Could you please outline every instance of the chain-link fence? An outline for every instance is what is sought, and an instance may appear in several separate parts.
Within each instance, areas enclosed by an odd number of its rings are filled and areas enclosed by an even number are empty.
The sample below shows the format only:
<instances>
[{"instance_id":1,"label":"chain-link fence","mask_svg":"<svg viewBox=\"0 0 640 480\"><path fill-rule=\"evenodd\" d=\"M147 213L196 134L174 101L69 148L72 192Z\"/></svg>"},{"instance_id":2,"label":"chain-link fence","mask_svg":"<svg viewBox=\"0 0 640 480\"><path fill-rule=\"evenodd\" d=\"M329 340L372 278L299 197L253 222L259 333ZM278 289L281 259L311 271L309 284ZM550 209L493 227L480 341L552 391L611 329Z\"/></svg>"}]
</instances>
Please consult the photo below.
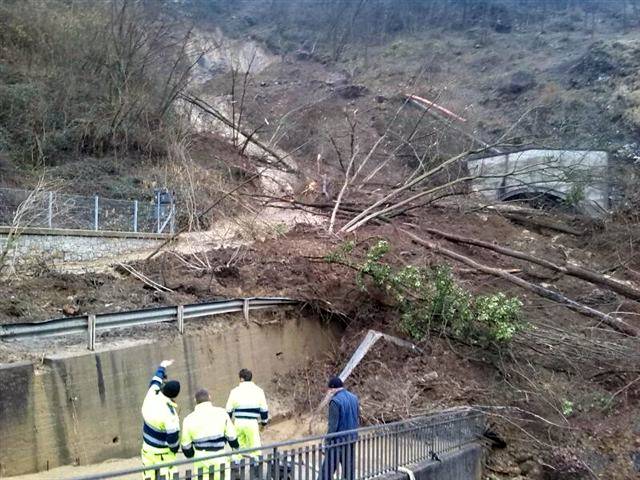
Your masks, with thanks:
<instances>
[{"instance_id":1,"label":"chain-link fence","mask_svg":"<svg viewBox=\"0 0 640 480\"><path fill-rule=\"evenodd\" d=\"M163 233L173 233L174 228L175 206L172 195L167 190L157 190L152 200L120 200L96 196L72 195L49 191L0 188L0 225L8 226L79 230Z\"/></svg>"}]
</instances>

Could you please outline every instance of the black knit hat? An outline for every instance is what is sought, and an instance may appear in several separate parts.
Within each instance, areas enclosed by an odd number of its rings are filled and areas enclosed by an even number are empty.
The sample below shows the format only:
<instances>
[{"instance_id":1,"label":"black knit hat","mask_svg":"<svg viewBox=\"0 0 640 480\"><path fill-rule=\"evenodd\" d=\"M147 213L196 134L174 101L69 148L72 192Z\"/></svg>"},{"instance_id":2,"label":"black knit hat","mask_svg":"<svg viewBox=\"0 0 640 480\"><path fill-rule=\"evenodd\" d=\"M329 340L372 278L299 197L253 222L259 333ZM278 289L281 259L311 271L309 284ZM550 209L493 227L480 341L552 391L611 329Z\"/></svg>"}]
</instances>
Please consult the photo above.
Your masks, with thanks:
<instances>
[{"instance_id":1,"label":"black knit hat","mask_svg":"<svg viewBox=\"0 0 640 480\"><path fill-rule=\"evenodd\" d=\"M180 382L173 380L167 382L162 386L161 390L163 394L167 397L172 399L177 397L180 391Z\"/></svg>"},{"instance_id":2,"label":"black knit hat","mask_svg":"<svg viewBox=\"0 0 640 480\"><path fill-rule=\"evenodd\" d=\"M343 382L338 376L334 376L329 379L328 386L328 388L334 389L337 388L342 388L343 386Z\"/></svg>"}]
</instances>

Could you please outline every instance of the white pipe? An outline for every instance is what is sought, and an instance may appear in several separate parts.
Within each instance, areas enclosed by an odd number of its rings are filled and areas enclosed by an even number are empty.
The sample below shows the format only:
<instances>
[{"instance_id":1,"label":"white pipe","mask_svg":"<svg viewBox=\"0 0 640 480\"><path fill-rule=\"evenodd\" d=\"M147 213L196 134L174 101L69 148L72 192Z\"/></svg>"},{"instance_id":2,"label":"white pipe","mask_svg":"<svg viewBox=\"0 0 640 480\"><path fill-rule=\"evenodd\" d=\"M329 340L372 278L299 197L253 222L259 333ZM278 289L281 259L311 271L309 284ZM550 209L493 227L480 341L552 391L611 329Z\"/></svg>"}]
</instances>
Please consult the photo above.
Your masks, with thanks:
<instances>
[{"instance_id":1,"label":"white pipe","mask_svg":"<svg viewBox=\"0 0 640 480\"><path fill-rule=\"evenodd\" d=\"M398 466L397 469L399 471L405 473L409 476L409 480L415 480L415 475L413 471L408 468L402 466Z\"/></svg>"}]
</instances>

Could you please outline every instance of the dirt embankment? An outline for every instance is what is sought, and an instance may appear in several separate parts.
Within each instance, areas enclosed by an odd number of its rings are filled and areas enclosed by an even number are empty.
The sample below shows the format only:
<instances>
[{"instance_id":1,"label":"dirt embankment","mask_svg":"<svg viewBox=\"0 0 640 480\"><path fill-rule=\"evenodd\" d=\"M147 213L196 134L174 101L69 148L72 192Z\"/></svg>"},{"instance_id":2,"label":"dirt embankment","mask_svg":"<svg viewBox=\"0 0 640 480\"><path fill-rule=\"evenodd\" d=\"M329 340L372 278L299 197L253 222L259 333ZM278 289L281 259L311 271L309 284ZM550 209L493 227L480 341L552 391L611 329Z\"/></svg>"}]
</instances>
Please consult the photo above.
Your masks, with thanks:
<instances>
[{"instance_id":1,"label":"dirt embankment","mask_svg":"<svg viewBox=\"0 0 640 480\"><path fill-rule=\"evenodd\" d=\"M491 457L493 473L508 478L545 469L538 458L557 468L567 468L573 456L613 475L606 478L628 478L638 429L635 406L640 396L637 381L637 342L625 340L593 321L502 281L454 264L454 274L464 288L473 292L503 291L524 301L523 315L538 340L533 345L526 339L517 339L507 351L484 350L444 336L433 336L420 345L426 353L416 356L384 344L377 345L351 377L350 385L363 399L363 418L368 422L392 420L438 408L460 404L494 405L495 430L507 439L508 449ZM377 289L362 290L356 283L354 270L326 262L324 257L341 243L319 227L299 226L293 230L247 245L201 252L197 256L165 254L148 261L132 264L148 277L172 289L174 293L159 294L130 276L105 274L62 275L51 272L2 285L5 302L0 308L4 322L57 316L69 301L81 307L81 311L104 311L207 300L212 298L260 295L283 295L307 301L321 313L347 323L347 330L327 361L318 361L279 380L277 387L292 398L302 412L316 405L327 376L342 367L368 327L402 335L394 303ZM525 228L495 214L467 213L451 207L418 210L402 225L427 238L426 226L490 241L500 237L500 243L554 261L570 260L604 270L616 267L625 248L611 243L610 232L595 232L581 236ZM638 327L638 305L582 281L550 272L479 248L451 244L451 248L491 266L513 270L522 278L547 285L604 311L632 312L625 318ZM413 244L393 226L368 226L351 237L360 247L383 236L391 241L390 261L395 264L430 265L445 263L444 259ZM21 356L15 343L3 345L5 360ZM617 351L632 352L621 365ZM624 265L635 271L640 266L632 260ZM615 275L624 279L626 269L619 267ZM544 417L544 421L529 415L525 411ZM437 380L425 375L435 370ZM16 305L24 305L27 310L16 310Z\"/></svg>"}]
</instances>

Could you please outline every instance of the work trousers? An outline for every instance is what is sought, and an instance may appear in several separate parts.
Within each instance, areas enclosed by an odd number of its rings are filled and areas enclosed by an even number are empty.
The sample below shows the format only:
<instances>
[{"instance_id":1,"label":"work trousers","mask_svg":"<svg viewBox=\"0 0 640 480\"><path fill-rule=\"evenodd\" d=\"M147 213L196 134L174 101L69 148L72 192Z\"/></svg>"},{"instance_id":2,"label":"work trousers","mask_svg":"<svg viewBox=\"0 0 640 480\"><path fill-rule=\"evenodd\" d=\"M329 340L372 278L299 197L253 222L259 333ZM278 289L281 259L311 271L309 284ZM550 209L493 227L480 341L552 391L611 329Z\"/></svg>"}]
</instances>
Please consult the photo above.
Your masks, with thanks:
<instances>
[{"instance_id":1,"label":"work trousers","mask_svg":"<svg viewBox=\"0 0 640 480\"><path fill-rule=\"evenodd\" d=\"M154 451L147 449L146 450L144 444L141 451L142 463L144 467L152 467L159 464L175 461L176 459L176 454L167 449L166 451ZM143 480L158 480L161 476L167 479L171 478L170 476L176 468L174 467L161 467L161 468L143 471Z\"/></svg>"},{"instance_id":2,"label":"work trousers","mask_svg":"<svg viewBox=\"0 0 640 480\"><path fill-rule=\"evenodd\" d=\"M341 466L341 478L348 480L355 480L355 441L344 440L340 441L332 440L325 445L324 450L325 454L320 475L320 480L331 480L339 466Z\"/></svg>"},{"instance_id":3,"label":"work trousers","mask_svg":"<svg viewBox=\"0 0 640 480\"><path fill-rule=\"evenodd\" d=\"M242 419L236 419L234 423L237 434L238 441L240 450L241 449L261 448L260 430L258 420ZM257 450L249 454L254 457L258 457L261 451Z\"/></svg>"}]
</instances>

